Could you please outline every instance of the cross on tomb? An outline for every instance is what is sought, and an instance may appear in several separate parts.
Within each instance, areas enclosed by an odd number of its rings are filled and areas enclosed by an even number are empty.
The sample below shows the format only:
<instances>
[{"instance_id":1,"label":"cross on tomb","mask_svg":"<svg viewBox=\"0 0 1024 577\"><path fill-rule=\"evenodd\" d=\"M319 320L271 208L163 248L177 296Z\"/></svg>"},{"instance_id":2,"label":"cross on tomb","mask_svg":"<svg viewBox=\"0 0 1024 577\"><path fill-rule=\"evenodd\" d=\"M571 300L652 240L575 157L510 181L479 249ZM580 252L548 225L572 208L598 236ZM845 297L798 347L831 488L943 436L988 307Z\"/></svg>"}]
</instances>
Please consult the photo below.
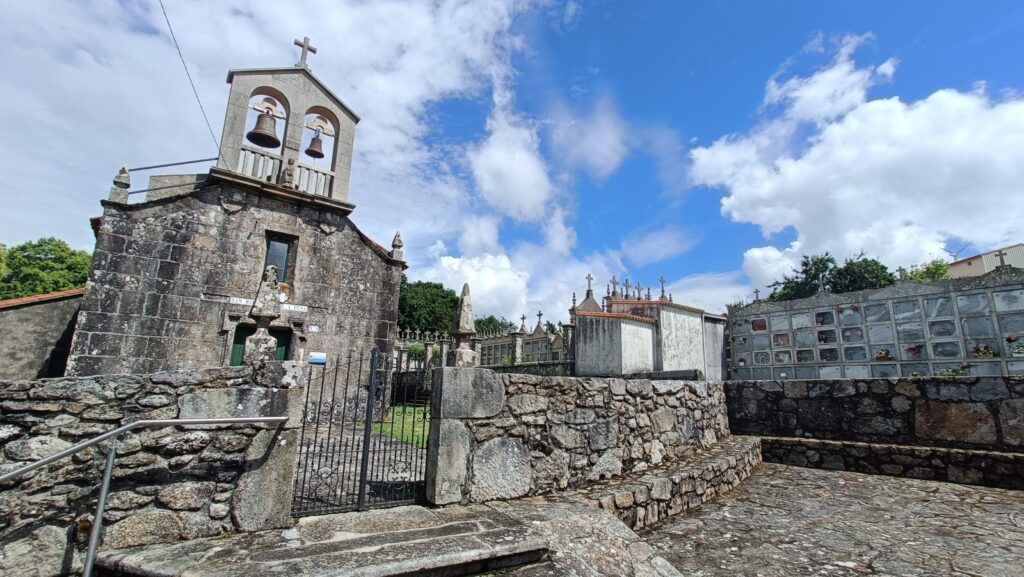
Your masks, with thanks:
<instances>
[{"instance_id":1,"label":"cross on tomb","mask_svg":"<svg viewBox=\"0 0 1024 577\"><path fill-rule=\"evenodd\" d=\"M628 279L626 279L623 284L624 284L626 296L630 296L630 292L632 284L631 283Z\"/></svg>"},{"instance_id":2,"label":"cross on tomb","mask_svg":"<svg viewBox=\"0 0 1024 577\"><path fill-rule=\"evenodd\" d=\"M610 281L610 283L613 289L613 293L617 292L618 285L619 283L615 275L613 275Z\"/></svg>"},{"instance_id":3,"label":"cross on tomb","mask_svg":"<svg viewBox=\"0 0 1024 577\"><path fill-rule=\"evenodd\" d=\"M755 289L754 291L755 295L755 301L758 301L759 299L759 295L760 291L759 289Z\"/></svg>"},{"instance_id":4,"label":"cross on tomb","mask_svg":"<svg viewBox=\"0 0 1024 577\"><path fill-rule=\"evenodd\" d=\"M999 259L1000 264L998 265L1001 266L1006 266L1005 262L1004 257L1008 255L1004 250L1001 250L993 254Z\"/></svg>"},{"instance_id":5,"label":"cross on tomb","mask_svg":"<svg viewBox=\"0 0 1024 577\"><path fill-rule=\"evenodd\" d=\"M905 278L906 269L905 269L901 266L897 268L898 275L900 280L904 280Z\"/></svg>"},{"instance_id":6,"label":"cross on tomb","mask_svg":"<svg viewBox=\"0 0 1024 577\"><path fill-rule=\"evenodd\" d=\"M539 310L537 314L538 322L538 326L541 325L542 319L542 312L540 311Z\"/></svg>"},{"instance_id":7,"label":"cross on tomb","mask_svg":"<svg viewBox=\"0 0 1024 577\"><path fill-rule=\"evenodd\" d=\"M658 278L661 288L661 298L664 299L666 294L665 291L665 285L666 281L663 275Z\"/></svg>"},{"instance_id":8,"label":"cross on tomb","mask_svg":"<svg viewBox=\"0 0 1024 577\"><path fill-rule=\"evenodd\" d=\"M585 277L587 281L588 285L588 291L592 290L592 288L591 284L594 279L590 273L587 273L589 274Z\"/></svg>"},{"instance_id":9,"label":"cross on tomb","mask_svg":"<svg viewBox=\"0 0 1024 577\"><path fill-rule=\"evenodd\" d=\"M307 65L306 61L308 53L317 54L317 48L311 45L309 37L307 35L301 42L297 38L293 42L294 45L302 48L301 57L295 66L300 67L306 67Z\"/></svg>"}]
</instances>

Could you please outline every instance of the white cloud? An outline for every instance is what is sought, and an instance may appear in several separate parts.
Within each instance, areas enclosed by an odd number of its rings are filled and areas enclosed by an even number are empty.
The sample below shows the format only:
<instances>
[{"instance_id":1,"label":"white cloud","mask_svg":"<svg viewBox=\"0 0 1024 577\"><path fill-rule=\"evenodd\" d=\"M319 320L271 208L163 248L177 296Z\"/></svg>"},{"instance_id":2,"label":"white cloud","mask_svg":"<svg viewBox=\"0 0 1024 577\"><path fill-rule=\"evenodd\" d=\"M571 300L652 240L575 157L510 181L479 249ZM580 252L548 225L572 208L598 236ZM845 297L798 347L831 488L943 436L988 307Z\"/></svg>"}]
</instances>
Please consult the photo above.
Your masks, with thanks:
<instances>
[{"instance_id":1,"label":"white cloud","mask_svg":"<svg viewBox=\"0 0 1024 577\"><path fill-rule=\"evenodd\" d=\"M619 115L609 97L605 96L597 100L591 113L586 116L578 116L563 103L558 103L553 107L551 129L552 147L559 158L570 168L583 170L594 179L603 180L616 171L631 150L628 141L628 125Z\"/></svg>"},{"instance_id":2,"label":"white cloud","mask_svg":"<svg viewBox=\"0 0 1024 577\"><path fill-rule=\"evenodd\" d=\"M459 238L459 247L462 254L468 256L473 256L485 253L493 253L500 252L499 233L500 219L493 215L484 215L482 216L468 216L465 220L463 230Z\"/></svg>"},{"instance_id":3,"label":"white cloud","mask_svg":"<svg viewBox=\"0 0 1024 577\"><path fill-rule=\"evenodd\" d=\"M670 225L649 232L641 231L635 231L622 242L622 252L626 259L637 266L642 267L674 258L684 253L697 244L697 240L678 227Z\"/></svg>"},{"instance_id":4,"label":"white cloud","mask_svg":"<svg viewBox=\"0 0 1024 577\"><path fill-rule=\"evenodd\" d=\"M745 252L743 268L756 286L763 287L798 264L800 255L829 251L840 260L864 252L895 268L940 257L946 241L954 237L984 249L1019 241L1024 204L1013 200L1021 198L1020 182L1024 181L1024 99L1014 95L995 101L979 88L969 93L942 89L917 102L904 102L897 98L868 100L866 91L878 76L888 76L895 71L895 60L887 60L877 68L855 68L851 53L864 36L842 41L832 66L805 78L794 77L778 85L777 100L787 107L776 116L768 116L750 133L726 135L711 145L693 150L691 177L696 184L725 188L721 212L734 221L757 224L767 236L792 228L797 239L787 247L755 247ZM795 140L806 123L814 124L806 140ZM824 103L820 95L831 95L832 103Z\"/></svg>"},{"instance_id":5,"label":"white cloud","mask_svg":"<svg viewBox=\"0 0 1024 577\"><path fill-rule=\"evenodd\" d=\"M491 314L514 318L527 311L526 295L531 276L527 271L516 269L507 255L484 254L473 257L463 257L443 256L431 267L423 272L423 280L439 282L448 287L461 287L463 283L469 283L471 289L475 314L482 317Z\"/></svg>"},{"instance_id":6,"label":"white cloud","mask_svg":"<svg viewBox=\"0 0 1024 577\"><path fill-rule=\"evenodd\" d=\"M666 286L666 291L671 293L674 302L698 307L712 313L720 314L725 312L726 305L740 301L751 302L753 298L753 286L743 280L743 274L738 271L698 274L686 276L672 282Z\"/></svg>"}]
</instances>

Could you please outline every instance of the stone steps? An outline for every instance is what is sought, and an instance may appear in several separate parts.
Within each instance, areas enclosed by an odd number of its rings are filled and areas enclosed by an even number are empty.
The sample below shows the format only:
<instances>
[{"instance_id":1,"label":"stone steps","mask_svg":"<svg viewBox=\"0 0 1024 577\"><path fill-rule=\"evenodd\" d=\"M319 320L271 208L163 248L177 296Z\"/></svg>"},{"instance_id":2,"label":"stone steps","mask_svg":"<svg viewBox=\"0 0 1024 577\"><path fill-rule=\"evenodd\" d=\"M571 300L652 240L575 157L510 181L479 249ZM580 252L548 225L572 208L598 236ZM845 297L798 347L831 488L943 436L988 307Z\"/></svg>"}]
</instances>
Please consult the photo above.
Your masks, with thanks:
<instances>
[{"instance_id":1,"label":"stone steps","mask_svg":"<svg viewBox=\"0 0 1024 577\"><path fill-rule=\"evenodd\" d=\"M705 503L739 485L762 460L760 439L755 437L731 435L710 448L702 450L692 457L667 463L658 467L599 482L580 489L576 492L590 503L618 516L631 529L637 530L649 527L667 518Z\"/></svg>"},{"instance_id":2,"label":"stone steps","mask_svg":"<svg viewBox=\"0 0 1024 577\"><path fill-rule=\"evenodd\" d=\"M534 563L543 559L548 552L548 541L515 519L485 506L455 507L437 510L410 506L390 509L304 518L292 529L241 534L121 550L101 551L97 562L107 576L172 577L247 577L258 575L300 575L312 577L401 577L410 576L451 577L475 574Z\"/></svg>"}]
</instances>

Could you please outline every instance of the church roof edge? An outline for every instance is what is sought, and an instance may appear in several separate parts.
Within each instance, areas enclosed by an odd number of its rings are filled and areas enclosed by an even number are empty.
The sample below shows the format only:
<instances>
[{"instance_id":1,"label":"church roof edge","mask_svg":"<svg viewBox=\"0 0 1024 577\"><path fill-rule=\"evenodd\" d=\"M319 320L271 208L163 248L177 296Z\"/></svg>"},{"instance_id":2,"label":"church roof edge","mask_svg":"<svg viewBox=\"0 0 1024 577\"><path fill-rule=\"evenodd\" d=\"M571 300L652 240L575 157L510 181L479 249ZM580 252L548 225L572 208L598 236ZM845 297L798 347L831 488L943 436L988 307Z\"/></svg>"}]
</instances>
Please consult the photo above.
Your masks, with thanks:
<instances>
[{"instance_id":1,"label":"church roof edge","mask_svg":"<svg viewBox=\"0 0 1024 577\"><path fill-rule=\"evenodd\" d=\"M360 116L355 112L323 82L313 74L311 70L307 67L293 66L286 66L282 67L272 67L229 69L226 80L227 83L231 83L235 74L263 74L286 73L303 73L322 90L357 123L361 120Z\"/></svg>"}]
</instances>

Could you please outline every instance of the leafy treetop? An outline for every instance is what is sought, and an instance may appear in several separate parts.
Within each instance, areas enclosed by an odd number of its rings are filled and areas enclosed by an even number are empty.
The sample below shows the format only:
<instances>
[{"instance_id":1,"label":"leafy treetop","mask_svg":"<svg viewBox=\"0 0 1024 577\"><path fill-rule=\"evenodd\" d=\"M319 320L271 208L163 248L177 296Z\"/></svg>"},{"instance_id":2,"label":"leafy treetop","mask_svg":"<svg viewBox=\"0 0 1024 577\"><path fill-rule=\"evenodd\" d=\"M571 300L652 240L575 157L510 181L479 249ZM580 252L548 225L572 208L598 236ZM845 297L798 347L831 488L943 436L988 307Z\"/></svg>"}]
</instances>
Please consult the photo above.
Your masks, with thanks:
<instances>
[{"instance_id":1,"label":"leafy treetop","mask_svg":"<svg viewBox=\"0 0 1024 577\"><path fill-rule=\"evenodd\" d=\"M917 264L913 265L907 274L906 279L912 282L929 282L948 279L949 263L941 259L935 259L922 265Z\"/></svg>"},{"instance_id":2,"label":"leafy treetop","mask_svg":"<svg viewBox=\"0 0 1024 577\"><path fill-rule=\"evenodd\" d=\"M86 251L73 249L64 241L51 237L46 237L7 248L0 247L0 299L17 298L85 286L91 262L91 255Z\"/></svg>"},{"instance_id":3,"label":"leafy treetop","mask_svg":"<svg viewBox=\"0 0 1024 577\"><path fill-rule=\"evenodd\" d=\"M459 298L455 291L447 288L439 283L420 281L410 282L403 274L400 287L398 325L404 329L437 332L446 332L451 330L458 305Z\"/></svg>"},{"instance_id":4,"label":"leafy treetop","mask_svg":"<svg viewBox=\"0 0 1024 577\"><path fill-rule=\"evenodd\" d=\"M515 329L516 325L503 317L498 318L493 315L484 317L480 317L475 320L475 327L478 334L489 333L498 333Z\"/></svg>"},{"instance_id":5,"label":"leafy treetop","mask_svg":"<svg viewBox=\"0 0 1024 577\"><path fill-rule=\"evenodd\" d=\"M793 271L793 276L785 275L781 281L777 281L770 286L773 290L767 301L776 302L811 297L824 288L836 294L868 289L881 288L893 284L897 279L885 265L875 259L865 258L863 253L851 259L847 259L841 266L837 265L834 257L827 252L818 255L802 256L801 269Z\"/></svg>"}]
</instances>

